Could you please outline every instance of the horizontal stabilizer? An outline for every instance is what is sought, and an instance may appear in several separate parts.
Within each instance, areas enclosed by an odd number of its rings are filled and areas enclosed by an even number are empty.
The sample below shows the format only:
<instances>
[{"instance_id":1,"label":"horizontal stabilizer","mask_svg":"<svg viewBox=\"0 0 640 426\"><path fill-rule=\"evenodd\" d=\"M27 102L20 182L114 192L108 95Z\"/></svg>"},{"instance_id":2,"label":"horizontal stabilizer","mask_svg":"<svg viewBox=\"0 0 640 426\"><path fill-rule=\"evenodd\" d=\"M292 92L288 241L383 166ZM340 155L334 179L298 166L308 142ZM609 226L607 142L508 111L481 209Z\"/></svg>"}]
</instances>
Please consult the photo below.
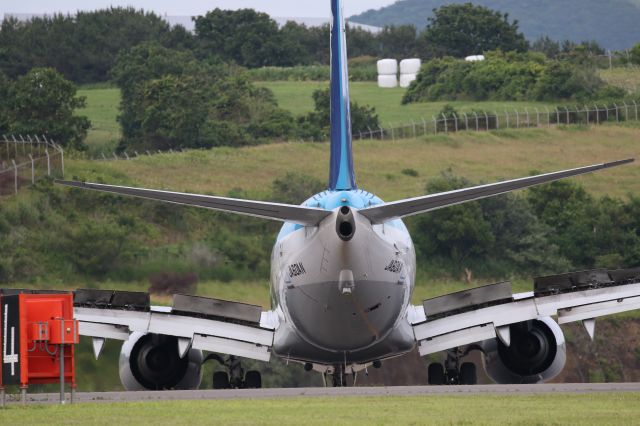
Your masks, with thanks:
<instances>
[{"instance_id":1,"label":"horizontal stabilizer","mask_svg":"<svg viewBox=\"0 0 640 426\"><path fill-rule=\"evenodd\" d=\"M57 184L73 187L130 196L171 203L206 208L221 211L298 224L305 226L315 226L331 213L322 209L276 203L211 196L127 187L90 183L56 180Z\"/></svg>"},{"instance_id":2,"label":"horizontal stabilizer","mask_svg":"<svg viewBox=\"0 0 640 426\"><path fill-rule=\"evenodd\" d=\"M618 161L579 168L564 171L511 180L493 184L484 185L414 198L402 200L360 210L359 213L368 218L373 223L383 223L388 221L431 211L451 206L494 196L570 177L631 163L635 159L628 159Z\"/></svg>"}]
</instances>

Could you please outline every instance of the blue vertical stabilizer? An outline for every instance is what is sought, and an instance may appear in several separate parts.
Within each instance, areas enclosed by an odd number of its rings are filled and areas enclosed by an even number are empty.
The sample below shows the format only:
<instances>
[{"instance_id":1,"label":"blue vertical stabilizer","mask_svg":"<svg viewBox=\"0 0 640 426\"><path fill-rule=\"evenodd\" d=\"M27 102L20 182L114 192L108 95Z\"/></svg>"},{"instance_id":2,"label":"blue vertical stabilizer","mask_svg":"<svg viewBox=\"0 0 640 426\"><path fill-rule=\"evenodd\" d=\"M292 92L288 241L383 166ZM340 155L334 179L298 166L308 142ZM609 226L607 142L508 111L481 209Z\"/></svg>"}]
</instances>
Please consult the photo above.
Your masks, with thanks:
<instances>
[{"instance_id":1,"label":"blue vertical stabilizer","mask_svg":"<svg viewBox=\"0 0 640 426\"><path fill-rule=\"evenodd\" d=\"M355 178L353 163L349 86L345 23L341 4L341 0L331 0L333 19L331 33L331 149L329 190L352 190L357 188Z\"/></svg>"}]
</instances>

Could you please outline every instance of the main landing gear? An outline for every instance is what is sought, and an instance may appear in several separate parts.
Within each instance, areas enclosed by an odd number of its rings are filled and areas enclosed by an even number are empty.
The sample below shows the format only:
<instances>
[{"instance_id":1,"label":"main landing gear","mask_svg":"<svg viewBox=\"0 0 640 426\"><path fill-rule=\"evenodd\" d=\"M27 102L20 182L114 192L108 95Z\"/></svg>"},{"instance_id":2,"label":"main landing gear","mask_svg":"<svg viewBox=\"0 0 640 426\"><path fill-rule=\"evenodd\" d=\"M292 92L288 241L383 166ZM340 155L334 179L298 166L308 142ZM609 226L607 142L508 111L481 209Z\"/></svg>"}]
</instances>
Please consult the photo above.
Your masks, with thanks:
<instances>
[{"instance_id":1,"label":"main landing gear","mask_svg":"<svg viewBox=\"0 0 640 426\"><path fill-rule=\"evenodd\" d=\"M230 356L225 359L216 354L210 354L205 359L203 363L209 360L215 360L227 370L225 371L216 371L213 375L213 389L257 389L262 387L261 373L254 370L247 371L246 375L240 361L236 356Z\"/></svg>"},{"instance_id":2,"label":"main landing gear","mask_svg":"<svg viewBox=\"0 0 640 426\"><path fill-rule=\"evenodd\" d=\"M456 348L447 352L447 357L444 364L438 363L433 363L428 366L428 381L429 385L473 385L477 384L477 372L475 364L468 362L460 363L460 359L468 354Z\"/></svg>"}]
</instances>

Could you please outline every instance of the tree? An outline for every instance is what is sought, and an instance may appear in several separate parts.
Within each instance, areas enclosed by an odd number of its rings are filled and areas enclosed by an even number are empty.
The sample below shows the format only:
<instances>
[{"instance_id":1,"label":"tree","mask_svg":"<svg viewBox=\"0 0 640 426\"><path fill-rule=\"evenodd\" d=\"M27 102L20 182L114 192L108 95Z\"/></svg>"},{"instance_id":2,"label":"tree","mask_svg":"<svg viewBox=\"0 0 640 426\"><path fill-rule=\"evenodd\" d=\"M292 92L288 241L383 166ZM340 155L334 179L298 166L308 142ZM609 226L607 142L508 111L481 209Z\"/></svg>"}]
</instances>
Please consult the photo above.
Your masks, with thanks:
<instances>
[{"instance_id":1,"label":"tree","mask_svg":"<svg viewBox=\"0 0 640 426\"><path fill-rule=\"evenodd\" d=\"M85 107L85 97L76 97L76 89L72 82L65 80L63 76L52 68L34 68L27 74L18 78L13 86L9 114L12 132L27 134L41 134L61 145L80 149L84 148L83 141L91 124L87 117L76 115L76 110Z\"/></svg>"},{"instance_id":2,"label":"tree","mask_svg":"<svg viewBox=\"0 0 640 426\"><path fill-rule=\"evenodd\" d=\"M169 24L153 13L147 13L130 8L111 8L103 10L88 12L79 12L74 16L58 14L41 18L34 18L27 22L19 22L14 19L4 19L0 33L0 69L13 78L24 74L34 67L53 67L67 78L77 83L100 82L107 80L109 71L115 63L118 53L143 42L153 41L167 47L192 48L194 37L182 27L178 26L171 28Z\"/></svg>"},{"instance_id":3,"label":"tree","mask_svg":"<svg viewBox=\"0 0 640 426\"><path fill-rule=\"evenodd\" d=\"M630 52L630 56L631 62L637 65L640 65L640 43L638 43L632 48Z\"/></svg>"},{"instance_id":4,"label":"tree","mask_svg":"<svg viewBox=\"0 0 640 426\"><path fill-rule=\"evenodd\" d=\"M417 36L417 31L414 25L402 25L396 26L393 25L389 26L385 26L383 30L377 36L380 47L382 57L399 58L409 58L417 55L417 46L416 42Z\"/></svg>"},{"instance_id":5,"label":"tree","mask_svg":"<svg viewBox=\"0 0 640 426\"><path fill-rule=\"evenodd\" d=\"M429 24L421 36L425 44L431 46L437 56L446 56L463 57L480 54L491 50L514 51L523 52L527 50L527 43L523 34L518 31L518 21L509 22L508 14L503 14L481 6L476 6L470 3L448 5L434 10L434 16L429 19Z\"/></svg>"},{"instance_id":6,"label":"tree","mask_svg":"<svg viewBox=\"0 0 640 426\"><path fill-rule=\"evenodd\" d=\"M0 71L0 133L8 132L10 121L9 117L11 100L9 98L12 94L12 82L6 77L7 76Z\"/></svg>"},{"instance_id":7,"label":"tree","mask_svg":"<svg viewBox=\"0 0 640 426\"><path fill-rule=\"evenodd\" d=\"M243 9L235 11L223 10L217 8L204 16L200 16L195 19L195 30L201 56L206 57L210 56L217 57L225 61L231 60L240 65L252 68L279 64L283 50L279 33L277 23L266 14L257 12L252 9Z\"/></svg>"},{"instance_id":8,"label":"tree","mask_svg":"<svg viewBox=\"0 0 640 426\"><path fill-rule=\"evenodd\" d=\"M313 91L313 98L315 107L314 111L305 116L300 119L301 131L304 137L308 137L317 140L322 139L329 134L331 101L330 98L330 88ZM350 104L352 131L354 135L360 132L366 132L370 129L379 129L379 118L374 107L365 106L361 106L356 103L352 102Z\"/></svg>"},{"instance_id":9,"label":"tree","mask_svg":"<svg viewBox=\"0 0 640 426\"><path fill-rule=\"evenodd\" d=\"M215 62L198 61L191 52L168 49L156 44L142 44L121 55L113 71L114 80L121 89L122 95L119 120L124 134L119 149L144 149L163 150L181 148L209 148L215 146L239 146L259 143L266 138L287 138L294 133L296 124L291 114L277 107L274 96L269 90L253 86L242 70L237 67Z\"/></svg>"}]
</instances>

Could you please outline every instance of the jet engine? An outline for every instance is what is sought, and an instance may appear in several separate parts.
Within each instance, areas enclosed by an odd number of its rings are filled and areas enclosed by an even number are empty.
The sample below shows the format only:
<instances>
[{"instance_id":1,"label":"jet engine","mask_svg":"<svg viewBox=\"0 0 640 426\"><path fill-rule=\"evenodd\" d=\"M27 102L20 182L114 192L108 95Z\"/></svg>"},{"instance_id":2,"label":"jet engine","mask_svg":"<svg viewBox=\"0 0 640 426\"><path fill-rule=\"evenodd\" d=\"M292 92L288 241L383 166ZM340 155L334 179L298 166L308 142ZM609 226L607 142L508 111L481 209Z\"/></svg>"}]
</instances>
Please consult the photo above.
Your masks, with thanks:
<instances>
[{"instance_id":1,"label":"jet engine","mask_svg":"<svg viewBox=\"0 0 640 426\"><path fill-rule=\"evenodd\" d=\"M566 363L566 349L564 335L557 323L551 317L544 317L536 320L510 325L510 346L505 345L500 339L494 339L483 342L482 347L484 354L484 366L488 375L495 383L502 384L538 383L547 382L557 376L563 369Z\"/></svg>"},{"instance_id":2,"label":"jet engine","mask_svg":"<svg viewBox=\"0 0 640 426\"><path fill-rule=\"evenodd\" d=\"M171 336L152 334L146 334L137 332L132 334L122 347L119 360L119 373L121 381L127 391L154 390L161 390L174 389L179 390L198 389L202 379L201 368L203 358L202 351L189 349L183 358L179 357L178 339Z\"/></svg>"}]
</instances>

